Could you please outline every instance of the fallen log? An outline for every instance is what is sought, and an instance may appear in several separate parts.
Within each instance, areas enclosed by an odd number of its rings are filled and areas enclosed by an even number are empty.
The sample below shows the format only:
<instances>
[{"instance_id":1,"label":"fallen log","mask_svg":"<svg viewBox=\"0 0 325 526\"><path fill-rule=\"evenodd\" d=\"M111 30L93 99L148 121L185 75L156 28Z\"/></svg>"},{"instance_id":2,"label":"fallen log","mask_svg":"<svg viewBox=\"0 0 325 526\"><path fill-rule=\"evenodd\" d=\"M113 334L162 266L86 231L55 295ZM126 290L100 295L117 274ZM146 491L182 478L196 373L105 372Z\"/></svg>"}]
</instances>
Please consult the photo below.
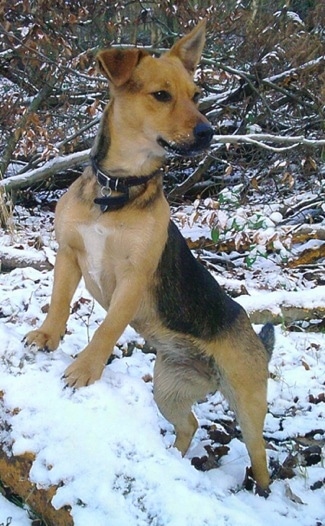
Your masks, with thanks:
<instances>
[{"instance_id":1,"label":"fallen log","mask_svg":"<svg viewBox=\"0 0 325 526\"><path fill-rule=\"evenodd\" d=\"M27 453L17 456L8 456L0 446L0 481L2 485L12 493L16 495L39 517L44 521L47 526L73 526L73 520L67 508L62 508L57 510L52 506L51 501L58 488L54 486L47 489L39 488L29 480L29 474L34 458L31 453Z\"/></svg>"},{"instance_id":2,"label":"fallen log","mask_svg":"<svg viewBox=\"0 0 325 526\"><path fill-rule=\"evenodd\" d=\"M9 493L19 497L23 503L48 526L73 526L74 523L67 507L59 509L55 509L51 502L59 486L51 486L47 488L39 488L31 481L29 476L35 457L32 453L27 452L21 455L13 456L9 440L5 443L0 441L0 483L5 489ZM7 411L4 405L3 394L0 390L0 414L6 415ZM10 427L8 422L0 420L0 430L9 428L6 434L10 434Z\"/></svg>"},{"instance_id":3,"label":"fallen log","mask_svg":"<svg viewBox=\"0 0 325 526\"><path fill-rule=\"evenodd\" d=\"M306 249L301 252L298 257L288 262L288 268L294 268L305 265L313 263L325 257L325 243L319 245L321 246Z\"/></svg>"},{"instance_id":4,"label":"fallen log","mask_svg":"<svg viewBox=\"0 0 325 526\"><path fill-rule=\"evenodd\" d=\"M29 251L24 248L6 247L2 246L0 249L0 268L1 272L8 272L17 268L22 268L31 267L35 269L40 271L53 269L53 265L47 258L45 254L41 251Z\"/></svg>"},{"instance_id":5,"label":"fallen log","mask_svg":"<svg viewBox=\"0 0 325 526\"><path fill-rule=\"evenodd\" d=\"M278 312L273 312L275 310L266 308L259 310L250 310L249 315L250 319L253 324L264 324L268 322L272 323L275 325L284 323L285 325L289 325L294 322L300 321L321 320L325 318L325 306L307 308L291 306L282 306Z\"/></svg>"},{"instance_id":6,"label":"fallen log","mask_svg":"<svg viewBox=\"0 0 325 526\"><path fill-rule=\"evenodd\" d=\"M287 325L297 321L323 320L325 317L325 286L319 286L315 288L297 291L276 291L251 295L242 295L235 299L244 307L248 314L252 323L261 324L268 322L275 324L280 324L284 323Z\"/></svg>"}]
</instances>

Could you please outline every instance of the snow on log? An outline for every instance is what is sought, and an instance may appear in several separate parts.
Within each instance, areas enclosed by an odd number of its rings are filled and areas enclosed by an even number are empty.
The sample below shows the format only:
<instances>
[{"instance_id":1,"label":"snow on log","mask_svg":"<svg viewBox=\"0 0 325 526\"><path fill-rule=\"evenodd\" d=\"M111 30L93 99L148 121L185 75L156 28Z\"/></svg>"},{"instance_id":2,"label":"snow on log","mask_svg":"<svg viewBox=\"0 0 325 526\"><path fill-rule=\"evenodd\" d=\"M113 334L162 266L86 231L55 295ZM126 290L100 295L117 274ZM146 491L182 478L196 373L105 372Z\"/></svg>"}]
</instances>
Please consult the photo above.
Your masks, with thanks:
<instances>
[{"instance_id":1,"label":"snow on log","mask_svg":"<svg viewBox=\"0 0 325 526\"><path fill-rule=\"evenodd\" d=\"M288 324L300 320L304 320L321 319L325 318L325 286L321 286L311 289L297 291L276 291L268 293L264 291L260 294L248 295L241 296L236 299L245 309L249 315L252 323L263 324L267 322L271 322L275 324L284 323Z\"/></svg>"},{"instance_id":2,"label":"snow on log","mask_svg":"<svg viewBox=\"0 0 325 526\"><path fill-rule=\"evenodd\" d=\"M2 485L8 493L19 497L25 505L26 505L49 526L73 526L73 520L67 508L55 509L51 503L51 501L57 490L57 486L51 486L47 488L38 488L30 479L30 472L35 456L31 453L25 453L21 455L14 456L10 450L10 446L0 442L0 481ZM2 414L6 414L6 410L3 406L3 399L0 391L0 405ZM6 421L0 420L0 430L8 425Z\"/></svg>"},{"instance_id":3,"label":"snow on log","mask_svg":"<svg viewBox=\"0 0 325 526\"><path fill-rule=\"evenodd\" d=\"M29 250L23 247L21 249L13 247L0 246L0 270L3 272L7 272L12 270L16 268L22 268L31 267L35 269L40 271L45 270L49 270L53 269L53 265L42 251Z\"/></svg>"},{"instance_id":4,"label":"snow on log","mask_svg":"<svg viewBox=\"0 0 325 526\"><path fill-rule=\"evenodd\" d=\"M73 153L69 155L56 157L50 160L40 167L22 174L5 178L0 183L0 187L4 189L7 192L28 187L36 182L43 181L60 172L77 165L89 161L90 148L82 151Z\"/></svg>"}]
</instances>

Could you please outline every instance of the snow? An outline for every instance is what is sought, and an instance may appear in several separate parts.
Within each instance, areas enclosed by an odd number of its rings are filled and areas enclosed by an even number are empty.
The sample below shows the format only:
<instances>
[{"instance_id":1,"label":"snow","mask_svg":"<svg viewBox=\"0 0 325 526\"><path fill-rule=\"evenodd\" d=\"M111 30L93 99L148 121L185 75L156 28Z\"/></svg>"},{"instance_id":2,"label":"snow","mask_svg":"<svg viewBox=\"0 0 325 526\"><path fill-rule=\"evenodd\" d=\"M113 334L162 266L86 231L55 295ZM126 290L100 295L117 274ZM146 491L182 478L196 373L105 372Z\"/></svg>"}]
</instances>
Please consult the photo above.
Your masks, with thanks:
<instances>
[{"instance_id":1,"label":"snow","mask_svg":"<svg viewBox=\"0 0 325 526\"><path fill-rule=\"evenodd\" d=\"M280 306L293 306L303 308L315 308L318 306L325 304L325 286L319 286L315 289L309 289L297 291L288 291L282 290L270 292L264 291L263 293L251 291L251 295L243 296L236 300L249 312L259 309L270 309L277 313L280 312Z\"/></svg>"},{"instance_id":2,"label":"snow","mask_svg":"<svg viewBox=\"0 0 325 526\"><path fill-rule=\"evenodd\" d=\"M35 456L29 478L40 488L59 485L52 501L54 508L70 505L75 526L125 526L245 526L320 526L325 524L325 507L324 488L310 489L314 483L324 480L325 472L321 462L310 466L297 465L294 469L294 479L273 481L269 498L261 498L243 488L245 469L249 462L245 446L239 438L231 438L228 454L222 457L217 468L198 472L191 463L191 459L205 454L204 446L211 442L204 426L233 421L233 414L219 392L210 396L194 408L201 425L185 458L173 447L174 433L172 426L159 414L153 399L151 381L155 356L142 351L143 340L128 326L115 350L115 358L106 368L100 381L75 392L64 388L62 374L75 355L81 351L104 316L104 312L92 299L81 282L73 300L74 309L68 324L68 333L55 353L34 353L24 347L22 340L26 332L39 325L45 315L42 311L50 299L53 271L39 271L25 267L0 276L0 332L1 342L0 365L0 388L4 395L0 411L1 419L10 423L10 431L0 428L1 441L10 445L15 456L31 451ZM324 443L325 402L311 403L310 395L317 397L324 392L325 355L325 334L308 332L289 332L280 326L276 326L276 345L271 362L268 394L269 410L265 424L265 436L272 447L267 449L268 460L283 462L289 454L299 451L299 438L319 430L313 437L319 443ZM325 287L295 291L275 290L255 290L253 280L247 284L250 294L237 299L247 310L287 304L305 307L325 305ZM0 495L0 525L27 526L33 523L26 511L15 506ZM47 257L54 259L53 242L45 236ZM127 345L135 341L135 347L130 357L126 353Z\"/></svg>"},{"instance_id":3,"label":"snow","mask_svg":"<svg viewBox=\"0 0 325 526\"><path fill-rule=\"evenodd\" d=\"M0 494L0 524L4 526L31 526L31 520L29 520L28 516L25 510L21 509L6 499Z\"/></svg>"}]
</instances>

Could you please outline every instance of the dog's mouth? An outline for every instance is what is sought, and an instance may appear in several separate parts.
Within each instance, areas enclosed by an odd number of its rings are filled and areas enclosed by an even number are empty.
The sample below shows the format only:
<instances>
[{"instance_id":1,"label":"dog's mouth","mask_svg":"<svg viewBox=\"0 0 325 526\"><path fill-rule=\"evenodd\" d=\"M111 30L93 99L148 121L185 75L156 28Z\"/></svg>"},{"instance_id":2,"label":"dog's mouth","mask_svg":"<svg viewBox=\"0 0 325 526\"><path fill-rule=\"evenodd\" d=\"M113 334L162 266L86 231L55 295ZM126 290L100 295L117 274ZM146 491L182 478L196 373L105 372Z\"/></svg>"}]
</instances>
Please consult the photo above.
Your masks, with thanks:
<instances>
[{"instance_id":1,"label":"dog's mouth","mask_svg":"<svg viewBox=\"0 0 325 526\"><path fill-rule=\"evenodd\" d=\"M169 154L182 156L187 155L188 155L188 148L184 146L181 145L181 146L175 143L170 143L164 140L164 139L160 137L157 139L157 143Z\"/></svg>"},{"instance_id":2,"label":"dog's mouth","mask_svg":"<svg viewBox=\"0 0 325 526\"><path fill-rule=\"evenodd\" d=\"M187 145L187 144L180 145L176 143L170 143L161 138L158 138L157 142L167 153L173 155L186 157L187 156L189 157L197 155L203 151L201 150L207 149L208 145L204 148L196 146L195 144L191 144Z\"/></svg>"},{"instance_id":3,"label":"dog's mouth","mask_svg":"<svg viewBox=\"0 0 325 526\"><path fill-rule=\"evenodd\" d=\"M183 143L169 142L162 138L163 137L158 137L157 142L167 153L174 155L183 156L188 157L197 155L209 147L213 136L213 131L212 127L208 124L199 124L193 129L194 141L191 143Z\"/></svg>"}]
</instances>

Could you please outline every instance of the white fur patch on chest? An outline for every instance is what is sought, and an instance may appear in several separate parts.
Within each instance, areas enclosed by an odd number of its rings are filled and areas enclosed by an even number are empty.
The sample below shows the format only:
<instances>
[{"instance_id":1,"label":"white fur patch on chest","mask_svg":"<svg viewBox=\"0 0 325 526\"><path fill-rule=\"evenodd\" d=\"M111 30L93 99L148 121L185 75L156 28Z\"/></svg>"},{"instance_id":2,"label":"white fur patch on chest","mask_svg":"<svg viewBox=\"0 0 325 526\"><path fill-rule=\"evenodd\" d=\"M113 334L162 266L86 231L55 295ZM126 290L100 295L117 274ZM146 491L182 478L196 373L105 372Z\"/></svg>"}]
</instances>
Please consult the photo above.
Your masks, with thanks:
<instances>
[{"instance_id":1,"label":"white fur patch on chest","mask_svg":"<svg viewBox=\"0 0 325 526\"><path fill-rule=\"evenodd\" d=\"M107 240L111 230L98 224L93 224L91 225L80 225L78 228L79 232L82 237L84 244L86 255L86 261L85 261L89 277L96 283L99 288L101 288L101 277L104 266L104 257Z\"/></svg>"}]
</instances>

